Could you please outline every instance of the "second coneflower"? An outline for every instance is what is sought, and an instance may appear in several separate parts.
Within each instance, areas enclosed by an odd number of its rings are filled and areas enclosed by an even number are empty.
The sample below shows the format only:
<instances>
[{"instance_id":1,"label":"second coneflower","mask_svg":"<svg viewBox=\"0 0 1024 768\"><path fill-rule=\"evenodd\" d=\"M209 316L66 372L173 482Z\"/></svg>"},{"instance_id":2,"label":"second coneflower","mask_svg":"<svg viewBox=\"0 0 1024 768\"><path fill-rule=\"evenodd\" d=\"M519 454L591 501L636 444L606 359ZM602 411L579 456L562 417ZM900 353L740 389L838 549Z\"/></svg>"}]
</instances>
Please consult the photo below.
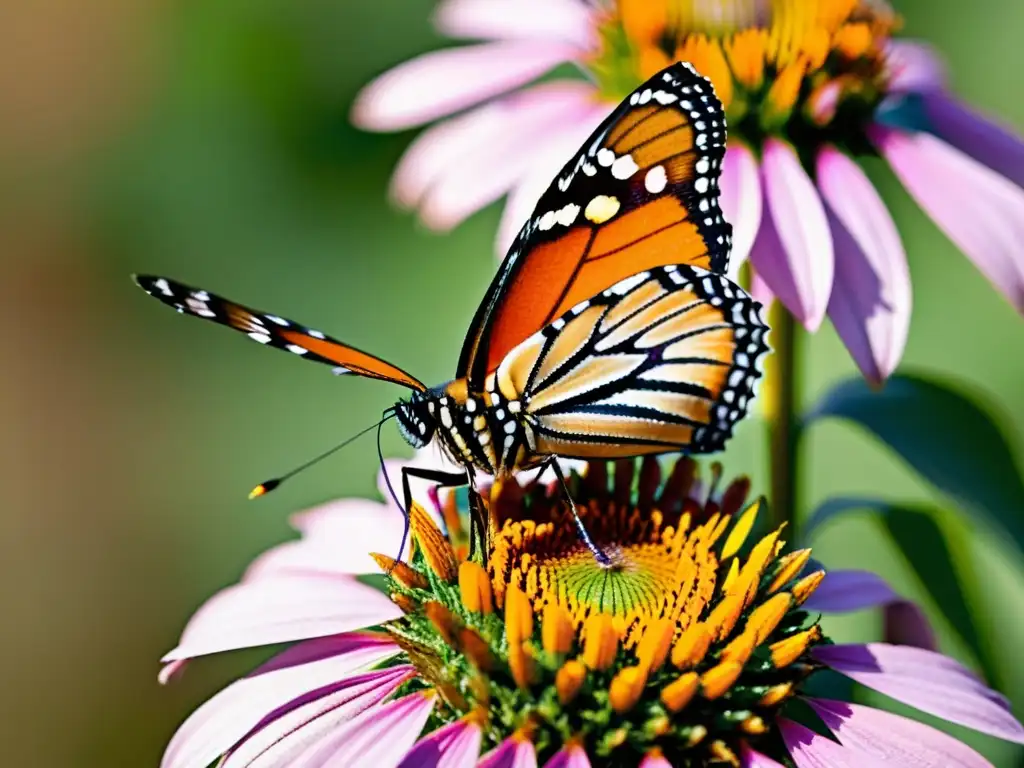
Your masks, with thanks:
<instances>
[{"instance_id":1,"label":"second coneflower","mask_svg":"<svg viewBox=\"0 0 1024 768\"><path fill-rule=\"evenodd\" d=\"M642 766L648 768L721 765L773 766L789 760L799 767L861 765L984 766L984 759L961 742L922 724L872 708L809 696L805 684L822 670L833 669L923 711L1014 741L1024 741L1024 732L1000 698L952 660L928 650L883 644L832 646L807 604L825 574L808 568L809 550L786 551L781 530L757 534L759 502L746 506L746 481L721 486L719 470L701 484L689 459L676 463L664 479L657 461L646 460L634 478L634 463L592 464L572 490L589 531L613 562L602 566L579 541L560 487L505 481L486 494L492 533L485 548L470 555L455 494L433 514L418 505L411 511L416 553L406 561L374 555L386 572L391 601L347 576L344 561L333 572L311 563L328 551L322 531L316 556L265 559L243 582L215 598L191 621L178 648L166 657L176 668L191 656L259 642L301 641L208 701L181 726L165 753L164 768L202 767L219 758L222 766L369 766L418 768ZM309 532L326 523L322 517L302 522Z\"/></svg>"},{"instance_id":2,"label":"second coneflower","mask_svg":"<svg viewBox=\"0 0 1024 768\"><path fill-rule=\"evenodd\" d=\"M624 95L673 60L687 60L712 81L727 111L730 137L721 183L723 209L734 226L733 270L750 257L762 299L773 294L812 331L827 313L858 365L870 381L883 381L899 363L909 326L911 291L905 255L890 213L854 158L882 155L922 207L1019 311L1024 311L1024 260L1017 245L1024 237L1024 145L1018 137L971 111L947 93L941 66L924 45L890 39L900 20L882 0L621 0L602 4L571 0L447 0L437 10L438 27L453 37L482 39L487 42L426 54L387 73L362 91L353 115L360 126L376 130L398 130L466 111L426 131L408 150L394 177L394 196L435 228L449 228L485 204L509 194L499 239L503 252L549 180ZM523 87L563 63L574 63L589 77L587 82L562 78Z\"/></svg>"}]
</instances>

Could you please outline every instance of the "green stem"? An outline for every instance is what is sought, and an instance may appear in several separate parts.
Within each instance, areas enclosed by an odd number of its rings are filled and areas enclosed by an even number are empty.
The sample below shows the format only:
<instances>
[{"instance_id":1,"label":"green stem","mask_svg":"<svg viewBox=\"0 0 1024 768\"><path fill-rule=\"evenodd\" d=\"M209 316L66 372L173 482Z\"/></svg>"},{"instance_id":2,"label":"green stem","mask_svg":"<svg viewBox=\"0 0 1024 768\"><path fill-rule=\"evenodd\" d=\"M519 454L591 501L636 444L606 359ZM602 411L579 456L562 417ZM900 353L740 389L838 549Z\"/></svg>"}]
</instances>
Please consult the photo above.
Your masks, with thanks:
<instances>
[{"instance_id":1,"label":"green stem","mask_svg":"<svg viewBox=\"0 0 1024 768\"><path fill-rule=\"evenodd\" d=\"M776 300L770 312L770 340L773 350L767 360L764 387L764 410L768 426L770 485L769 507L771 525L773 529L785 523L787 527L786 539L793 540L796 535L796 520L799 503L798 447L800 428L798 417L800 358L800 331L792 315Z\"/></svg>"}]
</instances>

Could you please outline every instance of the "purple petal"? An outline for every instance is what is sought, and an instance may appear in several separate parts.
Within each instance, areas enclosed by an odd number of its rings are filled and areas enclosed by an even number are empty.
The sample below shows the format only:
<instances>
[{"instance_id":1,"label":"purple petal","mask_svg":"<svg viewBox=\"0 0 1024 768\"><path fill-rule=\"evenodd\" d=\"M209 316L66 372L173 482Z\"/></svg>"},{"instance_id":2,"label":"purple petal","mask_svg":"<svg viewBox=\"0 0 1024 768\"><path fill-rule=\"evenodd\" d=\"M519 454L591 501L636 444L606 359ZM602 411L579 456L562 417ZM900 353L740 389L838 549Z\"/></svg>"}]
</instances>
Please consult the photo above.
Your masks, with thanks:
<instances>
[{"instance_id":1,"label":"purple petal","mask_svg":"<svg viewBox=\"0 0 1024 768\"><path fill-rule=\"evenodd\" d=\"M351 117L355 124L367 130L392 131L413 127L462 110L531 81L558 65L574 59L578 52L575 46L539 41L503 41L462 47L423 54L388 71L366 86L357 96Z\"/></svg>"},{"instance_id":2,"label":"purple petal","mask_svg":"<svg viewBox=\"0 0 1024 768\"><path fill-rule=\"evenodd\" d=\"M444 231L452 228L476 211L502 196L533 168L536 148L563 125L575 125L593 109L593 88L587 84L556 83L535 88L529 99L523 99L520 93L505 99L498 109L504 114L491 136L477 138L472 144L464 145L458 159L450 164L425 193L420 210L421 219L431 228Z\"/></svg>"},{"instance_id":3,"label":"purple petal","mask_svg":"<svg viewBox=\"0 0 1024 768\"><path fill-rule=\"evenodd\" d=\"M761 223L763 197L757 160L750 148L742 142L734 141L729 144L724 160L720 182L720 203L725 219L733 225L732 246L728 274L735 281L741 267L748 257Z\"/></svg>"},{"instance_id":4,"label":"purple petal","mask_svg":"<svg viewBox=\"0 0 1024 768\"><path fill-rule=\"evenodd\" d=\"M753 298L764 306L767 311L776 298L774 294L757 271L754 271L751 282L750 293Z\"/></svg>"},{"instance_id":5,"label":"purple petal","mask_svg":"<svg viewBox=\"0 0 1024 768\"><path fill-rule=\"evenodd\" d=\"M991 764L966 744L938 730L910 719L873 708L844 702L807 698L807 702L845 747L858 750L873 760L899 765L912 765L916 768L991 768Z\"/></svg>"},{"instance_id":6,"label":"purple petal","mask_svg":"<svg viewBox=\"0 0 1024 768\"><path fill-rule=\"evenodd\" d=\"M563 748L550 759L545 764L544 768L591 768L591 764L584 749L576 743Z\"/></svg>"},{"instance_id":7,"label":"purple petal","mask_svg":"<svg viewBox=\"0 0 1024 768\"><path fill-rule=\"evenodd\" d=\"M406 665L372 672L346 679L320 690L312 691L289 705L284 711L274 712L250 731L248 735L232 748L218 768L282 768L303 765L300 757L312 744L332 736L345 726L381 710L379 704L394 692L405 681L415 674L414 668Z\"/></svg>"},{"instance_id":8,"label":"purple petal","mask_svg":"<svg viewBox=\"0 0 1024 768\"><path fill-rule=\"evenodd\" d=\"M921 608L913 602L905 600L898 600L887 604L883 610L884 639L887 643L895 645L906 645L933 651L938 651L937 637L929 621Z\"/></svg>"},{"instance_id":9,"label":"purple petal","mask_svg":"<svg viewBox=\"0 0 1024 768\"><path fill-rule=\"evenodd\" d=\"M742 768L784 768L784 766L771 758L755 750L744 744L741 751L741 764Z\"/></svg>"},{"instance_id":10,"label":"purple petal","mask_svg":"<svg viewBox=\"0 0 1024 768\"><path fill-rule=\"evenodd\" d=\"M889 696L898 701L949 721L1018 743L1024 743L1024 727L1011 715L1006 699L983 684L976 676L954 660L941 654L919 648L874 643L865 645L841 645L818 648L814 652L815 658L859 683Z\"/></svg>"},{"instance_id":11,"label":"purple petal","mask_svg":"<svg viewBox=\"0 0 1024 768\"><path fill-rule=\"evenodd\" d=\"M871 760L868 755L858 750L848 748L799 724L780 717L777 722L784 742L797 768L884 768L906 768L885 761Z\"/></svg>"},{"instance_id":12,"label":"purple petal","mask_svg":"<svg viewBox=\"0 0 1024 768\"><path fill-rule=\"evenodd\" d=\"M473 768L479 755L482 736L480 728L474 721L458 720L431 733L419 741L405 757L400 764L400 768Z\"/></svg>"},{"instance_id":13,"label":"purple petal","mask_svg":"<svg viewBox=\"0 0 1024 768\"><path fill-rule=\"evenodd\" d=\"M946 142L1020 186L1024 186L1024 139L1012 130L985 117L943 91L935 91L925 95L923 99L924 109L934 131Z\"/></svg>"},{"instance_id":14,"label":"purple petal","mask_svg":"<svg viewBox=\"0 0 1024 768\"><path fill-rule=\"evenodd\" d=\"M933 47L922 42L903 39L890 41L886 54L886 72L888 79L888 91L893 93L906 92L919 92L945 88L946 72L944 63Z\"/></svg>"},{"instance_id":15,"label":"purple petal","mask_svg":"<svg viewBox=\"0 0 1024 768\"><path fill-rule=\"evenodd\" d=\"M665 757L659 752L653 752L647 754L639 765L639 768L674 768Z\"/></svg>"},{"instance_id":16,"label":"purple petal","mask_svg":"<svg viewBox=\"0 0 1024 768\"><path fill-rule=\"evenodd\" d=\"M864 375L871 382L879 384L896 369L905 347L911 316L911 286L905 252L891 215L866 175L854 161L832 147L825 147L817 157L817 176L819 188L826 203L835 249L835 280L827 311L837 331Z\"/></svg>"},{"instance_id":17,"label":"purple petal","mask_svg":"<svg viewBox=\"0 0 1024 768\"><path fill-rule=\"evenodd\" d=\"M765 215L750 257L753 265L778 299L812 332L819 327L827 308L833 282L834 264L832 240L823 203L792 146L778 139L768 139L765 143L761 165L766 205L769 215Z\"/></svg>"},{"instance_id":18,"label":"purple petal","mask_svg":"<svg viewBox=\"0 0 1024 768\"><path fill-rule=\"evenodd\" d=\"M402 615L400 610L382 593L349 577L289 575L251 581L226 588L205 603L190 620L184 631L179 645L163 657L162 661L167 662L235 649L308 639L349 632L393 620Z\"/></svg>"},{"instance_id":19,"label":"purple petal","mask_svg":"<svg viewBox=\"0 0 1024 768\"><path fill-rule=\"evenodd\" d=\"M923 133L911 134L875 127L871 132L873 140L913 197L946 234L1011 302L1018 311L1024 312L1024 253L1020 246L1024 239L1024 190L931 134Z\"/></svg>"},{"instance_id":20,"label":"purple petal","mask_svg":"<svg viewBox=\"0 0 1024 768\"><path fill-rule=\"evenodd\" d=\"M289 768L326 768L330 766L372 766L376 768L395 768L408 753L418 738L432 710L435 700L433 692L419 691L384 705L370 709L331 732L319 741L313 744L291 763Z\"/></svg>"},{"instance_id":21,"label":"purple petal","mask_svg":"<svg viewBox=\"0 0 1024 768\"><path fill-rule=\"evenodd\" d=\"M598 103L575 123L563 126L546 137L544 142L534 146L530 167L511 192L503 212L496 239L498 255L503 257L514 241L516 236L533 211L540 197L569 158L572 158L593 131L610 112L613 105L606 103Z\"/></svg>"},{"instance_id":22,"label":"purple petal","mask_svg":"<svg viewBox=\"0 0 1024 768\"><path fill-rule=\"evenodd\" d=\"M858 570L830 570L817 589L803 605L807 610L831 613L842 613L882 606L900 598L882 578L871 572Z\"/></svg>"},{"instance_id":23,"label":"purple petal","mask_svg":"<svg viewBox=\"0 0 1024 768\"><path fill-rule=\"evenodd\" d=\"M401 649L382 636L356 633L308 641L291 647L245 677L226 687L203 704L180 726L168 745L161 764L165 768L204 768L229 749L271 713L286 707L304 695L344 680L358 670L380 662L397 654Z\"/></svg>"},{"instance_id":24,"label":"purple petal","mask_svg":"<svg viewBox=\"0 0 1024 768\"><path fill-rule=\"evenodd\" d=\"M479 762L477 768L537 768L536 754L533 744L525 737L515 734L504 741L494 749L483 756Z\"/></svg>"},{"instance_id":25,"label":"purple petal","mask_svg":"<svg viewBox=\"0 0 1024 768\"><path fill-rule=\"evenodd\" d=\"M487 39L544 39L572 44L584 51L592 49L597 43L595 12L584 3L573 0L517 0L514 12L510 12L508 3L504 0L447 0L436 10L435 23L440 32L452 37Z\"/></svg>"}]
</instances>

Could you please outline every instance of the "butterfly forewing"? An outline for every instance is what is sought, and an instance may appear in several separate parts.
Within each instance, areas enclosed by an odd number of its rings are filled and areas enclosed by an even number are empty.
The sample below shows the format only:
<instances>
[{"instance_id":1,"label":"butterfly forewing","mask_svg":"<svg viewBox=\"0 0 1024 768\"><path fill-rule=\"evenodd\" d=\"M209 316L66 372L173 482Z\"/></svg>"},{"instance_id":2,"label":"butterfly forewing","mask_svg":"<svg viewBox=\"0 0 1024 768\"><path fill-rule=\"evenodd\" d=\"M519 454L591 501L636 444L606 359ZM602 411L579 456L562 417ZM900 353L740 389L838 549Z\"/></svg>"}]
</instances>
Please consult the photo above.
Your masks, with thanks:
<instances>
[{"instance_id":1,"label":"butterfly forewing","mask_svg":"<svg viewBox=\"0 0 1024 768\"><path fill-rule=\"evenodd\" d=\"M760 305L729 279L699 267L680 265L642 272L581 303L513 350L500 365L495 378L507 397L521 397L535 452L578 458L607 458L679 450L695 453L719 450L748 408L759 373L759 363L768 350Z\"/></svg>"},{"instance_id":2,"label":"butterfly forewing","mask_svg":"<svg viewBox=\"0 0 1024 768\"><path fill-rule=\"evenodd\" d=\"M228 300L204 290L196 289L165 277L138 275L134 279L148 294L180 312L211 321L244 333L251 339L262 345L284 350L305 359L334 366L337 373L347 373L389 381L419 391L427 389L421 382L392 364L334 339L319 331L299 324L279 316L258 311Z\"/></svg>"},{"instance_id":3,"label":"butterfly forewing","mask_svg":"<svg viewBox=\"0 0 1024 768\"><path fill-rule=\"evenodd\" d=\"M661 72L631 94L606 120L552 182L518 236L478 310L463 347L458 375L468 377L471 387L476 389L512 348L580 302L641 271L674 264L689 264L722 274L726 269L732 228L723 220L718 202L718 179L726 141L725 115L709 81L697 74L689 64L679 63Z\"/></svg>"}]
</instances>

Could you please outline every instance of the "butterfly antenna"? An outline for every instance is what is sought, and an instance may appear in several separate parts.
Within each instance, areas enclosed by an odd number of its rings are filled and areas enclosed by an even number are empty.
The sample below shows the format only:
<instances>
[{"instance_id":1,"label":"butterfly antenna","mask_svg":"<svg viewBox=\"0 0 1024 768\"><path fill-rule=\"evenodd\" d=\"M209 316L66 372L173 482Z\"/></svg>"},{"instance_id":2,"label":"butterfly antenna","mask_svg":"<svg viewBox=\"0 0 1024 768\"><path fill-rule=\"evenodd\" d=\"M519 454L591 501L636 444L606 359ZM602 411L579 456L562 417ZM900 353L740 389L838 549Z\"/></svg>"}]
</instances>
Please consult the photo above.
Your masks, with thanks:
<instances>
[{"instance_id":1,"label":"butterfly antenna","mask_svg":"<svg viewBox=\"0 0 1024 768\"><path fill-rule=\"evenodd\" d=\"M377 425L377 449L381 470L390 495L399 509L403 514L405 519L402 537L395 563L401 560L402 553L404 552L410 529L410 514L399 499L391 483L386 467L380 442L382 421ZM390 569L386 575L390 576Z\"/></svg>"},{"instance_id":2,"label":"butterfly antenna","mask_svg":"<svg viewBox=\"0 0 1024 768\"><path fill-rule=\"evenodd\" d=\"M381 420L373 424L281 476L264 481L251 490L248 496L250 500L263 496L279 487L283 482L335 453L374 429L378 429L378 442L380 428L386 421L394 416L393 409L388 409Z\"/></svg>"}]
</instances>

